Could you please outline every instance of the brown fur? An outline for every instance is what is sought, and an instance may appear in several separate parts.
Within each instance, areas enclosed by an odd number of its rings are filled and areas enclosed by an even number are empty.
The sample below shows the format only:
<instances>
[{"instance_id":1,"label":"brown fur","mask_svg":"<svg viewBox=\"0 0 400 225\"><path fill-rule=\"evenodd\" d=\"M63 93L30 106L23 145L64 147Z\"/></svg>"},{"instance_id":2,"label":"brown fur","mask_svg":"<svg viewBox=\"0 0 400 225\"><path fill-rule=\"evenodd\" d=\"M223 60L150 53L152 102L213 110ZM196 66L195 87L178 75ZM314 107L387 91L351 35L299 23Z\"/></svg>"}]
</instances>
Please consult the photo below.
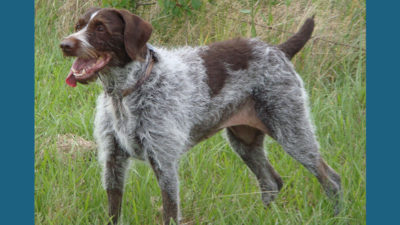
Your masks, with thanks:
<instances>
[{"instance_id":1,"label":"brown fur","mask_svg":"<svg viewBox=\"0 0 400 225\"><path fill-rule=\"evenodd\" d=\"M243 104L238 111L233 114L225 121L220 125L219 129L241 125L245 125L250 128L254 128L264 133L269 134L269 132L267 128L257 116L257 114L255 110L255 104L254 100L250 98L244 103ZM245 131L244 133L251 132L249 131Z\"/></svg>"},{"instance_id":2,"label":"brown fur","mask_svg":"<svg viewBox=\"0 0 400 225\"><path fill-rule=\"evenodd\" d=\"M80 18L75 26L75 30L78 31L88 25L87 30L87 37L89 44L93 46L93 50L96 55L100 55L105 52L112 54L112 59L108 66L123 66L133 60L142 60L147 50L145 44L150 37L152 30L152 26L147 22L125 10L91 8L87 13ZM66 56L77 56L82 57L83 55L79 52L81 48L78 41L74 37L69 37L62 42L61 46ZM88 23L92 14L99 10L100 10L96 16ZM69 45L67 49L63 45ZM89 58L94 56L85 56ZM102 29L98 30L100 26Z\"/></svg>"},{"instance_id":3,"label":"brown fur","mask_svg":"<svg viewBox=\"0 0 400 225\"><path fill-rule=\"evenodd\" d=\"M285 42L279 45L278 46L279 49L284 52L289 59L290 59L298 52L299 52L310 38L314 28L314 16L310 17L312 18L308 18L298 32L291 37Z\"/></svg>"},{"instance_id":4,"label":"brown fur","mask_svg":"<svg viewBox=\"0 0 400 225\"><path fill-rule=\"evenodd\" d=\"M234 126L227 128L230 129L233 134L245 143L249 145L253 143L255 140L257 136L260 131L257 129L253 128L249 126L243 125L237 125L239 126Z\"/></svg>"},{"instance_id":5,"label":"brown fur","mask_svg":"<svg viewBox=\"0 0 400 225\"><path fill-rule=\"evenodd\" d=\"M110 218L112 218L112 223L108 223L111 224L117 224L118 219L121 213L122 196L123 196L123 185L119 185L122 189L118 188L113 188L107 189L108 203L109 201L108 210ZM116 151L111 154L109 159L106 164L106 168L107 167L109 171L113 171L113 174L117 177L122 177L123 173L119 167L120 165L117 161L117 152L120 153L120 147L117 143L116 139L114 139L114 147ZM128 156L124 153L124 158Z\"/></svg>"},{"instance_id":6,"label":"brown fur","mask_svg":"<svg viewBox=\"0 0 400 225\"><path fill-rule=\"evenodd\" d=\"M87 30L88 36L88 42L99 52L107 52L112 53L113 59L110 65L123 65L127 63L131 60L126 51L124 45L124 33L125 27L124 22L119 15L118 11L114 10L101 10L93 19L88 26ZM99 25L103 25L104 29L104 32L99 32L95 30Z\"/></svg>"},{"instance_id":7,"label":"brown fur","mask_svg":"<svg viewBox=\"0 0 400 225\"><path fill-rule=\"evenodd\" d=\"M248 62L254 58L252 51L252 47L248 40L240 38L235 39L211 44L208 48L200 54L201 58L204 60L204 64L206 68L207 72L208 80L208 85L211 91L211 96L217 95L223 87L226 79L229 75L227 69L236 70L243 70L248 68ZM226 63L229 66L226 69Z\"/></svg>"},{"instance_id":8,"label":"brown fur","mask_svg":"<svg viewBox=\"0 0 400 225\"><path fill-rule=\"evenodd\" d=\"M152 26L147 22L143 20L139 17L133 14L126 10L118 10L124 21L125 25L124 37L125 49L131 59L134 60L143 52L143 48L150 37L152 32Z\"/></svg>"},{"instance_id":9,"label":"brown fur","mask_svg":"<svg viewBox=\"0 0 400 225\"><path fill-rule=\"evenodd\" d=\"M108 192L107 193L109 205L109 214L112 218L112 223L109 224L117 224L118 219L120 215L122 200L122 191L118 189L110 189L106 191Z\"/></svg>"},{"instance_id":10,"label":"brown fur","mask_svg":"<svg viewBox=\"0 0 400 225\"><path fill-rule=\"evenodd\" d=\"M80 48L80 43L77 39L71 38L66 38L60 45L60 46L63 50L63 55L66 56L73 56L77 55Z\"/></svg>"},{"instance_id":11,"label":"brown fur","mask_svg":"<svg viewBox=\"0 0 400 225\"><path fill-rule=\"evenodd\" d=\"M170 196L169 192L165 190L161 190L164 213L163 216L164 224L171 224L171 221L178 221L178 209L179 207L176 201L174 196Z\"/></svg>"}]
</instances>

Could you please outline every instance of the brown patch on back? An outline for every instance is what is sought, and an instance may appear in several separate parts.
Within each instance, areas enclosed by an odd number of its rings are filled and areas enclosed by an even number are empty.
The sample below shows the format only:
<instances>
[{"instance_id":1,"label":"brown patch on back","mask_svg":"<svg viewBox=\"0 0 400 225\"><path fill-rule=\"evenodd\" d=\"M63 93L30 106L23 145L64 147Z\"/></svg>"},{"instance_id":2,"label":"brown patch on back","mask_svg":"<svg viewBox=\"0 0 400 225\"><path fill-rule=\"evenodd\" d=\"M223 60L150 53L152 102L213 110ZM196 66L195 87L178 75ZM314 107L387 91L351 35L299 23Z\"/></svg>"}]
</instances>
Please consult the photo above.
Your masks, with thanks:
<instances>
[{"instance_id":1,"label":"brown patch on back","mask_svg":"<svg viewBox=\"0 0 400 225\"><path fill-rule=\"evenodd\" d=\"M211 96L217 95L224 85L226 79L229 75L227 69L234 70L243 70L248 68L249 61L253 59L254 57L252 53L252 44L246 39L240 38L216 43L210 45L207 49L200 54L200 57L204 60L204 64L208 78L207 83L211 90ZM228 68L225 66L228 65Z\"/></svg>"}]
</instances>

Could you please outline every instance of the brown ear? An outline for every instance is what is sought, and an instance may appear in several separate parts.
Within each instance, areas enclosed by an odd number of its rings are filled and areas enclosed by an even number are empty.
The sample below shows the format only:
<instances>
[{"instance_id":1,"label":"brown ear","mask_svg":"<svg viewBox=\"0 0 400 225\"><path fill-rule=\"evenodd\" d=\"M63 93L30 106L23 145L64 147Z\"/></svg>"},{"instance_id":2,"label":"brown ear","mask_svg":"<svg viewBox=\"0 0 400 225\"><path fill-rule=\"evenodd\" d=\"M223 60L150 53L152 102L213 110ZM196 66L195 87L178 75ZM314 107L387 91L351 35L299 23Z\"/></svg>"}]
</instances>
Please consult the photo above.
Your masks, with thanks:
<instances>
[{"instance_id":1,"label":"brown ear","mask_svg":"<svg viewBox=\"0 0 400 225\"><path fill-rule=\"evenodd\" d=\"M139 56L141 59L140 55L139 55L146 43L149 39L151 35L152 31L152 25L135 15L126 10L118 10L123 19L125 23L124 34L124 39L125 49L129 57L134 60Z\"/></svg>"}]
</instances>

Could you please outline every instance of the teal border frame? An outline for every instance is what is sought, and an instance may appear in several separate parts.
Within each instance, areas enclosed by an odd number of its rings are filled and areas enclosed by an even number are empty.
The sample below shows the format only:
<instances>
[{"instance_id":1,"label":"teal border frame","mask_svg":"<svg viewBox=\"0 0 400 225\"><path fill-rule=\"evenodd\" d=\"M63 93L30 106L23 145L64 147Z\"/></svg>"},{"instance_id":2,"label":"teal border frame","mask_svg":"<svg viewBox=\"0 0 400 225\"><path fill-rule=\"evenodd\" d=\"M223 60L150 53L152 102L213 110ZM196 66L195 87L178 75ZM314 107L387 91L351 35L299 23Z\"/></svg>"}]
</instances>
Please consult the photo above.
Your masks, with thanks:
<instances>
[{"instance_id":1,"label":"teal border frame","mask_svg":"<svg viewBox=\"0 0 400 225\"><path fill-rule=\"evenodd\" d=\"M400 172L400 146L398 141L400 140L400 70L396 67L400 65L399 58L400 47L399 42L399 16L400 2L396 1L379 1L367 0L367 7L367 120L367 212L367 224L399 224L400 206L399 184Z\"/></svg>"},{"instance_id":2,"label":"teal border frame","mask_svg":"<svg viewBox=\"0 0 400 225\"><path fill-rule=\"evenodd\" d=\"M0 26L1 33L0 34L0 72L1 81L0 96L0 122L1 126L0 133L1 146L0 167L1 176L0 191L1 199L0 224L34 224L34 12L34 1L5 1L1 3Z\"/></svg>"},{"instance_id":3,"label":"teal border frame","mask_svg":"<svg viewBox=\"0 0 400 225\"><path fill-rule=\"evenodd\" d=\"M34 1L4 1L1 6L3 10L0 15L1 33L0 37L1 51L0 55L1 77L2 86L0 90L1 101L1 138L2 142L0 163L1 179L2 208L0 215L2 224L34 224ZM400 208L399 182L400 162L400 148L398 142L400 131L400 108L399 103L400 73L397 67L400 63L398 53L400 51L398 29L400 20L398 14L400 7L400 2L392 1L386 2L367 0L367 7L367 173L367 224L397 224Z\"/></svg>"}]
</instances>

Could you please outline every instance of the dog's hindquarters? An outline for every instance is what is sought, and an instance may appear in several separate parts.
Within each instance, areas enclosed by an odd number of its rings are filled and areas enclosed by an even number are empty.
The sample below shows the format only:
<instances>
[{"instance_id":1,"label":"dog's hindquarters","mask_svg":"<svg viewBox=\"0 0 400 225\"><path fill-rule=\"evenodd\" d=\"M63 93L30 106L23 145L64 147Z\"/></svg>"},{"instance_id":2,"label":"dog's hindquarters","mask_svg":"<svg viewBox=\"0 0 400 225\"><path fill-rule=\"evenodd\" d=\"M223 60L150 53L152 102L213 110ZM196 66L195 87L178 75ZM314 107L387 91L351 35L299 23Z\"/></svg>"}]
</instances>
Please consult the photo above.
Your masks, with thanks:
<instances>
[{"instance_id":1,"label":"dog's hindquarters","mask_svg":"<svg viewBox=\"0 0 400 225\"><path fill-rule=\"evenodd\" d=\"M255 109L259 118L267 128L270 136L274 138L283 148L289 155L298 161L309 170L312 174L316 176L327 194L338 201L341 194L341 187L340 176L330 167L325 163L319 151L319 145L315 136L308 110L308 98L305 92L302 81L298 74L294 71L293 67L286 57L281 52L275 51L269 51L268 58L270 65L267 69L264 83L253 90L253 96L255 103ZM337 207L335 213L339 213Z\"/></svg>"}]
</instances>

